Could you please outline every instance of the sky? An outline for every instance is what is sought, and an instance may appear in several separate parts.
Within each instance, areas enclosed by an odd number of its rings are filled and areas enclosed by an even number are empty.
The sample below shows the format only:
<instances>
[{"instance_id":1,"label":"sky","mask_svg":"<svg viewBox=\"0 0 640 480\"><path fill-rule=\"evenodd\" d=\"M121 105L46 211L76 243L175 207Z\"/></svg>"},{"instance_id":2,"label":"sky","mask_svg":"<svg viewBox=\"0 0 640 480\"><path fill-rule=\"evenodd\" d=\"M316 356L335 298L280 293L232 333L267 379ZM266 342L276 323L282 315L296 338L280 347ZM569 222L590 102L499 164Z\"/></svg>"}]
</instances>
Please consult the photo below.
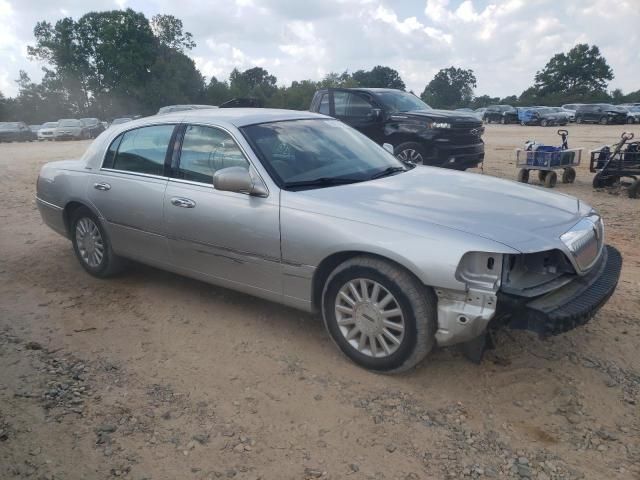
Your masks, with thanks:
<instances>
[{"instance_id":1,"label":"sky","mask_svg":"<svg viewBox=\"0 0 640 480\"><path fill-rule=\"evenodd\" d=\"M14 97L19 70L24 70L37 82L42 76L43 63L28 59L27 46L33 44L33 28L39 20L55 21L66 16L76 19L89 11L126 8L142 11L149 18L158 13L174 15L183 20L185 30L193 33L197 46L189 53L204 76L226 79L233 68L245 69L260 65L276 76L280 85L303 79L320 80L326 73L369 69L376 65L385 65L397 69L409 89L419 94L439 69L453 66L473 69L478 82L476 93L502 97L519 93L533 84L534 76L555 53L567 51L578 43L597 44L616 75L608 89L620 88L626 93L640 88L640 0L235 0L0 0L0 93Z\"/></svg>"}]
</instances>

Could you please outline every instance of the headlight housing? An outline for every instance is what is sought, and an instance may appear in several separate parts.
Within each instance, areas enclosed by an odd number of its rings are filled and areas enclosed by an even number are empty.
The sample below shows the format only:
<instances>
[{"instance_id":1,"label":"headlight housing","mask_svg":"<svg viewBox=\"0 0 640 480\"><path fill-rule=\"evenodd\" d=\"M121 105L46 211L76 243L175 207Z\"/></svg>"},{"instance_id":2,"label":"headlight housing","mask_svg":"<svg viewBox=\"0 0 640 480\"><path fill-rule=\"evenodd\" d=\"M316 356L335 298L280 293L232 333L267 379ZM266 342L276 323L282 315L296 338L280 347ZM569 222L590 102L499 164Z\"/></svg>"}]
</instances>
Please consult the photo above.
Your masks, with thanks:
<instances>
[{"instance_id":1,"label":"headlight housing","mask_svg":"<svg viewBox=\"0 0 640 480\"><path fill-rule=\"evenodd\" d=\"M561 235L560 239L568 249L573 257L579 269L583 272L587 270L594 264L598 257L604 242L604 226L601 218L596 213L593 213L583 218L568 231Z\"/></svg>"}]
</instances>

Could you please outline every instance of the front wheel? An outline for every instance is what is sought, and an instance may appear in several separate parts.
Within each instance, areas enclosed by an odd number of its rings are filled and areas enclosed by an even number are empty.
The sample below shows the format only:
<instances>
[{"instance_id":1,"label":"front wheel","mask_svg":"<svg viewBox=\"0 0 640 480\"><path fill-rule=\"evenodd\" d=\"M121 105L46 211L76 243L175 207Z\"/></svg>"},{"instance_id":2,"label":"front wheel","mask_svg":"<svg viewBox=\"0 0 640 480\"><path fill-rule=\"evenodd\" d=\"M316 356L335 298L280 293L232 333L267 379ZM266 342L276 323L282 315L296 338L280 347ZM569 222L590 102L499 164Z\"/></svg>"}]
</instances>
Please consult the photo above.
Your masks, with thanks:
<instances>
[{"instance_id":1,"label":"front wheel","mask_svg":"<svg viewBox=\"0 0 640 480\"><path fill-rule=\"evenodd\" d=\"M416 165L425 165L426 153L422 145L415 142L406 142L397 146L394 150L395 157L405 163Z\"/></svg>"},{"instance_id":2,"label":"front wheel","mask_svg":"<svg viewBox=\"0 0 640 480\"><path fill-rule=\"evenodd\" d=\"M325 284L322 299L322 314L325 325L332 339L344 354L361 367L379 372L392 373L404 371L413 367L426 357L435 344L435 333L437 326L436 298L434 292L401 267L382 259L366 256L359 256L348 260L336 268Z\"/></svg>"},{"instance_id":3,"label":"front wheel","mask_svg":"<svg viewBox=\"0 0 640 480\"><path fill-rule=\"evenodd\" d=\"M543 127L547 127L549 124L548 120L544 119L542 119L540 125Z\"/></svg>"},{"instance_id":4,"label":"front wheel","mask_svg":"<svg viewBox=\"0 0 640 480\"><path fill-rule=\"evenodd\" d=\"M124 260L113 253L109 239L98 218L87 207L80 207L74 213L71 222L71 229L70 234L76 256L81 265L89 274L101 278L110 276L120 271L124 264Z\"/></svg>"},{"instance_id":5,"label":"front wheel","mask_svg":"<svg viewBox=\"0 0 640 480\"><path fill-rule=\"evenodd\" d=\"M602 125L607 125L609 122L607 117L606 116L602 116L599 120L599 123Z\"/></svg>"},{"instance_id":6,"label":"front wheel","mask_svg":"<svg viewBox=\"0 0 640 480\"><path fill-rule=\"evenodd\" d=\"M578 116L576 117L575 118L575 123L580 124L584 123L583 122L583 121L582 117Z\"/></svg>"}]
</instances>

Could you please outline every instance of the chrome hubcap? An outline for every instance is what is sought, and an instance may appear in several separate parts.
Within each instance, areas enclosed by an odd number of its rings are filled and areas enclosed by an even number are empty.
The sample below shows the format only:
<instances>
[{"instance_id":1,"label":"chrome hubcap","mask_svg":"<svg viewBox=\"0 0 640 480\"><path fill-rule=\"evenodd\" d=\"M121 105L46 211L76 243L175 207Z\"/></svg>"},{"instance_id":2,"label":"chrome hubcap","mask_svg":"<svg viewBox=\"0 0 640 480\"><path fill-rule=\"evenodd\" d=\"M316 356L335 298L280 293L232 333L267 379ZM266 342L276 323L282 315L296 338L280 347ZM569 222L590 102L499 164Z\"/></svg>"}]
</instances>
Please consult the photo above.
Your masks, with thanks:
<instances>
[{"instance_id":1,"label":"chrome hubcap","mask_svg":"<svg viewBox=\"0 0 640 480\"><path fill-rule=\"evenodd\" d=\"M104 257L105 246L99 229L92 219L84 217L79 220L76 225L76 229L75 233L78 250L83 261L88 265L92 267L98 267L101 263Z\"/></svg>"},{"instance_id":2,"label":"chrome hubcap","mask_svg":"<svg viewBox=\"0 0 640 480\"><path fill-rule=\"evenodd\" d=\"M423 164L423 159L420 153L413 149L405 149L400 152L396 157L400 160L407 163L418 164Z\"/></svg>"},{"instance_id":3,"label":"chrome hubcap","mask_svg":"<svg viewBox=\"0 0 640 480\"><path fill-rule=\"evenodd\" d=\"M340 332L350 345L364 355L376 358L386 357L394 353L400 346L404 338L405 324L403 313L395 297L382 285L372 280L359 278L349 281L340 289L335 302L335 315Z\"/></svg>"}]
</instances>

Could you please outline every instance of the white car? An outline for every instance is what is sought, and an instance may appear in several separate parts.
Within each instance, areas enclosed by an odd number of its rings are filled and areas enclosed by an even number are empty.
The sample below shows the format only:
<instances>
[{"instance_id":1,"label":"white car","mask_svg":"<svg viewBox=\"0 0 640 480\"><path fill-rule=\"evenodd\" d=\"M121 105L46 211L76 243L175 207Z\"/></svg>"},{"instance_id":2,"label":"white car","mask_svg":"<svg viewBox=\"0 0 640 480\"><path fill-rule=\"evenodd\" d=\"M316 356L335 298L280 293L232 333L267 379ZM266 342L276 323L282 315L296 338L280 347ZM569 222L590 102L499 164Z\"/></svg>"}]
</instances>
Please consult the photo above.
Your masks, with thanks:
<instances>
[{"instance_id":1,"label":"white car","mask_svg":"<svg viewBox=\"0 0 640 480\"><path fill-rule=\"evenodd\" d=\"M41 127L37 132L37 139L40 141L50 140L54 140L55 131L58 125L58 122L47 122L41 126Z\"/></svg>"}]
</instances>

